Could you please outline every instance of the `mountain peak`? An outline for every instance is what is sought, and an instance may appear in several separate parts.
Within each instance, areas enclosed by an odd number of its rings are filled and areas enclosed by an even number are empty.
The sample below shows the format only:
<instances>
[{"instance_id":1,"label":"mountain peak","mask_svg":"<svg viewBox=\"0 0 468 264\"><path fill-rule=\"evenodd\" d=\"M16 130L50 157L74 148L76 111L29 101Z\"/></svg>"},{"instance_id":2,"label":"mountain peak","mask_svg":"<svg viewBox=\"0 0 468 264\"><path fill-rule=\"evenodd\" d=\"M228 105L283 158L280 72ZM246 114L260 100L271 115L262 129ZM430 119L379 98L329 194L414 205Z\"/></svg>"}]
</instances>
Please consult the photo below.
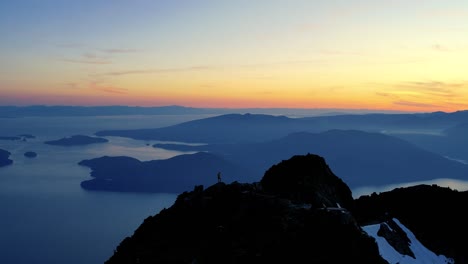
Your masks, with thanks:
<instances>
[{"instance_id":1,"label":"mountain peak","mask_svg":"<svg viewBox=\"0 0 468 264\"><path fill-rule=\"evenodd\" d=\"M288 160L284 160L268 169L261 180L261 184L267 193L275 194L281 197L289 199L296 202L301 202L310 204L315 207L344 207L351 210L353 206L353 199L351 191L347 185L339 178L334 174L325 161L323 157L309 153L306 155L298 155L294 156Z\"/></svg>"},{"instance_id":2,"label":"mountain peak","mask_svg":"<svg viewBox=\"0 0 468 264\"><path fill-rule=\"evenodd\" d=\"M274 166L266 172L261 182L249 183L229 183L219 182L206 188L200 185L179 195L173 206L152 217L148 217L132 236L123 240L106 264L125 263L318 263L326 260L326 263L355 263L382 264L387 263L380 256L374 239L364 233L352 216L346 209L339 207L341 203L348 204L351 194L332 184L341 185L320 156L308 154L303 156L295 156ZM333 206L330 210L323 207L323 203ZM282 185L287 188L280 188L276 185Z\"/></svg>"}]
</instances>

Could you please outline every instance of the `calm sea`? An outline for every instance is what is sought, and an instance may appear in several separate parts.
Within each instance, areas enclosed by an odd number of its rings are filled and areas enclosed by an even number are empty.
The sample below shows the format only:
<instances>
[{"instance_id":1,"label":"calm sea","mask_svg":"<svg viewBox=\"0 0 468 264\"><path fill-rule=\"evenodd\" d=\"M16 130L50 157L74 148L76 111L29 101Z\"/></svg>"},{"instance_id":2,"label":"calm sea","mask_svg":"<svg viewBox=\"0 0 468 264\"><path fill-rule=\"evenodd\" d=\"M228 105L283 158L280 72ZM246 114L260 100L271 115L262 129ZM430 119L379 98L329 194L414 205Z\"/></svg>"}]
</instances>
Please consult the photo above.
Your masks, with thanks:
<instances>
[{"instance_id":1,"label":"calm sea","mask_svg":"<svg viewBox=\"0 0 468 264\"><path fill-rule=\"evenodd\" d=\"M162 127L207 116L183 116L137 116L33 118L0 118L1 126L0 136L15 136L21 134L31 134L37 137L24 142L0 140L0 148L12 152L10 159L14 160L14 164L0 169L0 263L11 264L64 264L95 264L102 263L110 257L116 247L126 236L130 236L146 217L157 214L160 210L171 206L178 194L167 193L153 194L101 192L92 192L81 189L80 182L90 178L88 168L77 165L80 160L105 156L127 155L143 160L167 159L183 152L159 150L150 146L155 142L134 140L116 137L108 137L109 143L73 147L53 146L42 143L45 141L78 134L91 135L97 131L107 129L129 129ZM27 151L34 151L39 155L35 158L26 158L23 154Z\"/></svg>"}]
</instances>

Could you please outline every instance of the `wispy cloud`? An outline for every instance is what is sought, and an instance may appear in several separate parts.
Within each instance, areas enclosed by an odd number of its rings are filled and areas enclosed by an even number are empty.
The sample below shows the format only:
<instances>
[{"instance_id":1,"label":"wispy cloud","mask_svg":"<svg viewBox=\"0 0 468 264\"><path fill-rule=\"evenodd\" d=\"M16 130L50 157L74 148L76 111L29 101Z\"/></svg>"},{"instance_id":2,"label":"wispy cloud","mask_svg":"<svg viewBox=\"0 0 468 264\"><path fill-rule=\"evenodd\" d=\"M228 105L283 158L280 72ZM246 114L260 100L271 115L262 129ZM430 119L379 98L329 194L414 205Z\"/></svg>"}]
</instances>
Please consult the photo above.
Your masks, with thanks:
<instances>
[{"instance_id":1,"label":"wispy cloud","mask_svg":"<svg viewBox=\"0 0 468 264\"><path fill-rule=\"evenodd\" d=\"M103 85L98 82L91 82L88 87L94 90L100 91L108 93L117 94L126 94L128 93L128 89L117 87L105 85Z\"/></svg>"},{"instance_id":2,"label":"wispy cloud","mask_svg":"<svg viewBox=\"0 0 468 264\"><path fill-rule=\"evenodd\" d=\"M121 76L125 75L146 74L154 74L163 73L182 72L195 71L208 70L212 70L218 68L214 66L195 66L191 67L171 68L152 69L146 70L136 70L116 71L104 73L98 75L107 76Z\"/></svg>"},{"instance_id":3,"label":"wispy cloud","mask_svg":"<svg viewBox=\"0 0 468 264\"><path fill-rule=\"evenodd\" d=\"M121 49L115 48L113 49L100 49L99 51L106 53L116 54L127 53L132 53L139 52L139 50L135 49Z\"/></svg>"},{"instance_id":4,"label":"wispy cloud","mask_svg":"<svg viewBox=\"0 0 468 264\"><path fill-rule=\"evenodd\" d=\"M407 82L397 85L401 88L410 89L414 91L418 91L425 94L434 96L443 97L453 97L457 95L456 92L458 89L463 88L468 86L468 83L466 82L449 83L437 81L428 81L424 82Z\"/></svg>"},{"instance_id":5,"label":"wispy cloud","mask_svg":"<svg viewBox=\"0 0 468 264\"><path fill-rule=\"evenodd\" d=\"M148 74L173 73L182 72L199 71L220 70L224 69L243 68L258 68L275 66L286 65L302 64L323 63L323 61L319 60L291 60L287 61L282 61L258 63L244 64L222 65L202 65L186 67L163 68L155 69L145 69L127 70L107 72L96 75L99 76L121 76L125 75Z\"/></svg>"},{"instance_id":6,"label":"wispy cloud","mask_svg":"<svg viewBox=\"0 0 468 264\"><path fill-rule=\"evenodd\" d=\"M64 83L65 87L72 89L79 89L80 87L78 83L74 82L70 82L68 83Z\"/></svg>"},{"instance_id":7,"label":"wispy cloud","mask_svg":"<svg viewBox=\"0 0 468 264\"><path fill-rule=\"evenodd\" d=\"M449 107L454 104L458 104L458 101L461 97L460 91L462 91L468 88L468 82L451 82L453 83L437 81L415 81L411 82L403 82L391 85L384 90L376 91L376 95L387 98L392 101L393 104L397 105L424 108L438 108Z\"/></svg>"},{"instance_id":8,"label":"wispy cloud","mask_svg":"<svg viewBox=\"0 0 468 264\"><path fill-rule=\"evenodd\" d=\"M419 107L422 108L433 108L440 107L440 105L424 103L417 102L411 101L400 100L398 101L394 101L393 104L403 106Z\"/></svg>"},{"instance_id":9,"label":"wispy cloud","mask_svg":"<svg viewBox=\"0 0 468 264\"><path fill-rule=\"evenodd\" d=\"M60 61L72 63L81 64L91 64L102 65L107 64L111 64L113 63L109 60L103 59L99 59L85 58L77 59L63 58L65 59L60 59Z\"/></svg>"},{"instance_id":10,"label":"wispy cloud","mask_svg":"<svg viewBox=\"0 0 468 264\"><path fill-rule=\"evenodd\" d=\"M102 56L93 52L85 52L78 58L65 58L59 59L62 61L71 63L88 64L112 64L112 61L106 56Z\"/></svg>"},{"instance_id":11,"label":"wispy cloud","mask_svg":"<svg viewBox=\"0 0 468 264\"><path fill-rule=\"evenodd\" d=\"M104 87L95 87L94 89L104 92L116 94L126 94L128 93L128 89L116 87L106 86Z\"/></svg>"}]
</instances>

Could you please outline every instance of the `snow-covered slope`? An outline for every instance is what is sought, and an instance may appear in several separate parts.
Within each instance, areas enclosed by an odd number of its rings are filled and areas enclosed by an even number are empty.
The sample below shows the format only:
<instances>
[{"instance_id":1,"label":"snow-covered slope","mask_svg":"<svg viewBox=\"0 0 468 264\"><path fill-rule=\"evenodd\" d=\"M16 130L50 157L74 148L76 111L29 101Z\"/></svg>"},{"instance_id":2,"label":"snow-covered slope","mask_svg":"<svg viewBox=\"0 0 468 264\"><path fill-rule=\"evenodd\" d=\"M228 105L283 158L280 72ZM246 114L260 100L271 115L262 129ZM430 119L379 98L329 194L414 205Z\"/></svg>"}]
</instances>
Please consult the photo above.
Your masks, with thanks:
<instances>
[{"instance_id":1,"label":"snow-covered slope","mask_svg":"<svg viewBox=\"0 0 468 264\"><path fill-rule=\"evenodd\" d=\"M395 218L382 223L364 226L362 227L367 234L375 238L379 248L380 255L391 264L425 264L429 263L434 264L452 264L454 263L453 259L448 258L442 255L437 255L428 249L418 241L414 234L397 219Z\"/></svg>"}]
</instances>

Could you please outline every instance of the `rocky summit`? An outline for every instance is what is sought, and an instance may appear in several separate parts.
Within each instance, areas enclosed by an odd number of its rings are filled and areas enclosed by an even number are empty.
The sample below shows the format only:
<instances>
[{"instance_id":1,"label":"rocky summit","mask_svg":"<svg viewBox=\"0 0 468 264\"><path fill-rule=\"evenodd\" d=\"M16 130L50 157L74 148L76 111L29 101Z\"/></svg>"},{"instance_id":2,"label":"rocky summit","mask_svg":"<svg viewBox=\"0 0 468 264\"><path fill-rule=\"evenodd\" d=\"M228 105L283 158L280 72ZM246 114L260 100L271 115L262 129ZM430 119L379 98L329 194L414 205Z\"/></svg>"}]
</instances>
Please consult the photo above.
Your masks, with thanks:
<instances>
[{"instance_id":1,"label":"rocky summit","mask_svg":"<svg viewBox=\"0 0 468 264\"><path fill-rule=\"evenodd\" d=\"M290 158L279 163L268 169L260 182L250 183L233 182L229 184L219 182L206 188L200 185L189 191L180 194L173 205L146 219L133 235L124 239L105 264L130 263L292 263L389 263L380 256L375 239L368 235L358 224L353 215L354 203L351 192L347 185L333 173L321 156L308 154Z\"/></svg>"}]
</instances>

